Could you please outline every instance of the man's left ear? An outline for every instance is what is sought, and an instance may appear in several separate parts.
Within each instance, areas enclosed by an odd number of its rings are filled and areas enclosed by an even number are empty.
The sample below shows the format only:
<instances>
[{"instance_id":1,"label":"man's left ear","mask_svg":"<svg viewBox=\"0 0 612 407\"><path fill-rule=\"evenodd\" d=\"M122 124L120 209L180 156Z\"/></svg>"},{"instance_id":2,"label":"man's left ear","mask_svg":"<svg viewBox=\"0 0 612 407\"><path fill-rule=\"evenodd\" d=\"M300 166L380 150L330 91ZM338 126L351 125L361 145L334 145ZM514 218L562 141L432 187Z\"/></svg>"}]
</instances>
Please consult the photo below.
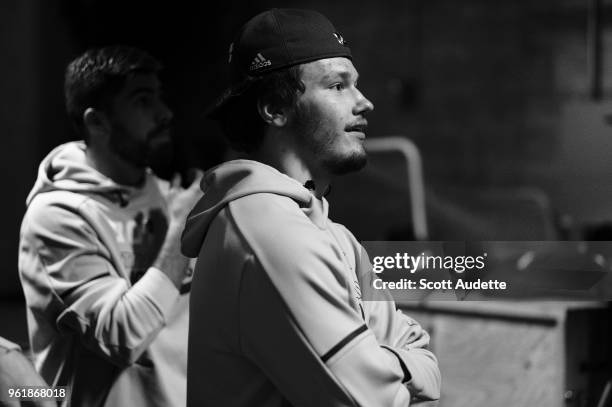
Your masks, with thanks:
<instances>
[{"instance_id":1,"label":"man's left ear","mask_svg":"<svg viewBox=\"0 0 612 407\"><path fill-rule=\"evenodd\" d=\"M107 115L103 111L93 108L89 107L84 111L82 119L84 126L87 132L91 135L97 137L101 134L108 134L110 131L110 124Z\"/></svg>"},{"instance_id":2,"label":"man's left ear","mask_svg":"<svg viewBox=\"0 0 612 407\"><path fill-rule=\"evenodd\" d=\"M257 105L258 113L266 123L272 126L277 127L282 127L286 125L287 121L287 113L286 109L273 106L272 104L266 102L259 98Z\"/></svg>"}]
</instances>

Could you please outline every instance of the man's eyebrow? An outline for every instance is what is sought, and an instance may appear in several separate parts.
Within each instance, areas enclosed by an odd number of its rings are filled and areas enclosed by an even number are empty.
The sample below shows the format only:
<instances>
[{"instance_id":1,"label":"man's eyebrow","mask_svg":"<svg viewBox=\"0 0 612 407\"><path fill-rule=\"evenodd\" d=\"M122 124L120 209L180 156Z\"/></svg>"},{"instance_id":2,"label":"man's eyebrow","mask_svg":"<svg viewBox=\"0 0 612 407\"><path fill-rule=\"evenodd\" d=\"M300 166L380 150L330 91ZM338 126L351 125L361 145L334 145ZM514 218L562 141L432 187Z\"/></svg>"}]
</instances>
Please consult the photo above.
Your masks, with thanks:
<instances>
[{"instance_id":1,"label":"man's eyebrow","mask_svg":"<svg viewBox=\"0 0 612 407\"><path fill-rule=\"evenodd\" d=\"M332 72L324 75L323 77L323 81L325 82L333 80L339 77L341 79L346 80L350 80L353 75L348 71L335 71L337 72ZM359 77L359 73L355 74L355 82Z\"/></svg>"},{"instance_id":2,"label":"man's eyebrow","mask_svg":"<svg viewBox=\"0 0 612 407\"><path fill-rule=\"evenodd\" d=\"M138 87L132 90L131 90L128 96L129 98L142 94L154 94L158 91L157 90L151 87Z\"/></svg>"}]
</instances>

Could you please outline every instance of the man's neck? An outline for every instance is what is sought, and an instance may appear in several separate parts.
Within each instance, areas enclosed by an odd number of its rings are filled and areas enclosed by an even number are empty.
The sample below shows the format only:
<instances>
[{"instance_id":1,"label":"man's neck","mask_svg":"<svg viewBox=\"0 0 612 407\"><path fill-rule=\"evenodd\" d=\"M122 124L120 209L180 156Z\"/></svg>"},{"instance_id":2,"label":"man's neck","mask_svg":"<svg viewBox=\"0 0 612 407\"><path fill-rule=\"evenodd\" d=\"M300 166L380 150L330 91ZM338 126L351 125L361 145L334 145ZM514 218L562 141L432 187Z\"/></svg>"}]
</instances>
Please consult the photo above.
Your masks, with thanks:
<instances>
[{"instance_id":1,"label":"man's neck","mask_svg":"<svg viewBox=\"0 0 612 407\"><path fill-rule=\"evenodd\" d=\"M96 149L88 147L86 150L86 158L89 165L118 184L132 186L140 186L144 181L146 169L139 167L127 162L119 157L115 154L109 151L99 151Z\"/></svg>"},{"instance_id":2,"label":"man's neck","mask_svg":"<svg viewBox=\"0 0 612 407\"><path fill-rule=\"evenodd\" d=\"M307 186L314 187L312 191L317 198L321 199L328 190L331 182L331 176L308 165L308 161L314 161L308 159L302 155L295 149L273 140L273 137L266 137L263 145L255 152L250 154L250 158L273 167L304 185L308 182Z\"/></svg>"}]
</instances>

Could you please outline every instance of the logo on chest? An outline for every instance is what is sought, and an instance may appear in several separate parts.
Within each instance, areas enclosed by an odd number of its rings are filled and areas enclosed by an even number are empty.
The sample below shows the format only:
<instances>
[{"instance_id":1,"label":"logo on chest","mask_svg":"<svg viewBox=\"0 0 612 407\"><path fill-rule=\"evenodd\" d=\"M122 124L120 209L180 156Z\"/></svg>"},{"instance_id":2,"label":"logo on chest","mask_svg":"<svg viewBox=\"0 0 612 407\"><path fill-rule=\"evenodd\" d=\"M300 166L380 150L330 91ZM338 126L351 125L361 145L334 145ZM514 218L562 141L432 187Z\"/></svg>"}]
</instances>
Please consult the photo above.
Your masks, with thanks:
<instances>
[{"instance_id":1,"label":"logo on chest","mask_svg":"<svg viewBox=\"0 0 612 407\"><path fill-rule=\"evenodd\" d=\"M132 283L136 282L154 262L158 255L164 240L167 230L168 225L166 217L160 208L156 208L144 211L140 211L131 219L120 221L113 221L109 222L112 229L115 234L124 268L130 273L130 279Z\"/></svg>"}]
</instances>

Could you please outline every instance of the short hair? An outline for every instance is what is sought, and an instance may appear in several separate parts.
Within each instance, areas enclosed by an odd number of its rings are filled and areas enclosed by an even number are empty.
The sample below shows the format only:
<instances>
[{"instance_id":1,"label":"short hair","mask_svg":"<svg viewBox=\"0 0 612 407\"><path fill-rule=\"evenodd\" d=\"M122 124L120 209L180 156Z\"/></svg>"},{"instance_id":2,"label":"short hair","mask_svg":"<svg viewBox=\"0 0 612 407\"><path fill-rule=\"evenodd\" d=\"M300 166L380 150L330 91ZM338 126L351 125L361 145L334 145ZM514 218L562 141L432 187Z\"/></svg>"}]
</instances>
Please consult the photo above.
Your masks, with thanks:
<instances>
[{"instance_id":1,"label":"short hair","mask_svg":"<svg viewBox=\"0 0 612 407\"><path fill-rule=\"evenodd\" d=\"M251 77L239 87L242 89L237 95L235 90L227 91L222 98L224 105L213 118L219 121L224 134L232 148L238 151L249 153L260 147L264 139L265 123L258 111L257 103L261 100L271 104L276 107L295 107L298 94L305 92L305 86L301 79L301 67L297 65L257 77Z\"/></svg>"},{"instance_id":2,"label":"short hair","mask_svg":"<svg viewBox=\"0 0 612 407\"><path fill-rule=\"evenodd\" d=\"M111 46L101 48L91 49L70 62L66 69L64 85L65 102L68 115L79 133L88 141L89 136L84 128L83 115L87 108L96 108L108 111L114 99L122 89L127 78L131 75L140 73L145 74L155 74L161 70L162 66L157 60L141 49L125 46Z\"/></svg>"}]
</instances>

